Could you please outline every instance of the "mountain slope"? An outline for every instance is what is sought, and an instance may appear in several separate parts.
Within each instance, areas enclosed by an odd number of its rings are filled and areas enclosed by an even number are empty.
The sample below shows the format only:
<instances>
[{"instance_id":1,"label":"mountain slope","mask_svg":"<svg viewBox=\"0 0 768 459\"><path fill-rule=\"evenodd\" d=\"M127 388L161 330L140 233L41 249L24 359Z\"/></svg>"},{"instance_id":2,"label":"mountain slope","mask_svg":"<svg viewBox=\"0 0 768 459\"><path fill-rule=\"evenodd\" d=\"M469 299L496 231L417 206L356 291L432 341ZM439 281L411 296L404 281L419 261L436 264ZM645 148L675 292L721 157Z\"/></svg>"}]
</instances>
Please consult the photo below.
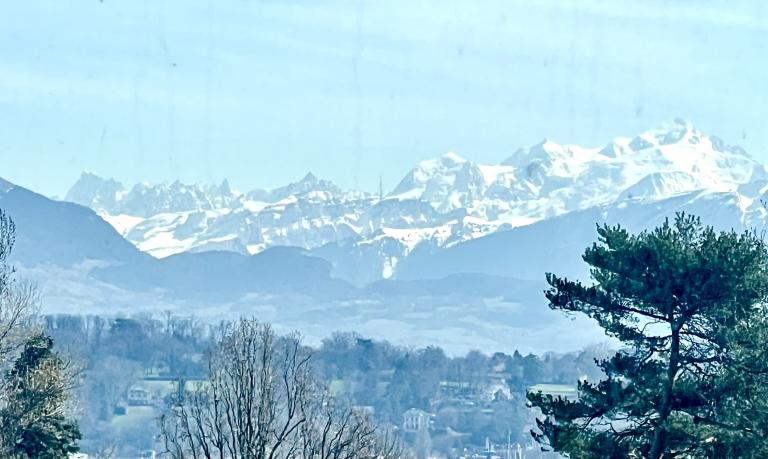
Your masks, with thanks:
<instances>
[{"instance_id":1,"label":"mountain slope","mask_svg":"<svg viewBox=\"0 0 768 459\"><path fill-rule=\"evenodd\" d=\"M24 188L0 179L0 207L12 218L16 225L16 243L12 254L13 260L27 264L48 263L67 265L89 259L123 263L139 261L151 258L122 237L91 209L76 204L52 200Z\"/></svg>"},{"instance_id":2,"label":"mountain slope","mask_svg":"<svg viewBox=\"0 0 768 459\"><path fill-rule=\"evenodd\" d=\"M136 263L94 269L93 275L96 279L133 291L146 291L158 289L177 299L190 298L212 300L233 300L249 293L306 295L321 299L344 298L355 290L346 282L330 277L330 263L319 258L304 255L300 249L281 247L270 249L253 256L247 256L232 252L216 251L177 254L163 259L149 259Z\"/></svg>"},{"instance_id":3,"label":"mountain slope","mask_svg":"<svg viewBox=\"0 0 768 459\"><path fill-rule=\"evenodd\" d=\"M325 297L342 297L353 289L348 283L330 277L331 266L327 261L303 254L301 249L280 247L264 251L255 256L247 256L232 252L210 251L202 253L184 253L158 260L139 250L119 234L92 210L76 204L53 200L0 179L0 208L6 212L16 224L16 244L12 253L12 261L30 268L39 265L54 265L66 269L90 260L107 263L90 263L89 274L93 279L135 292L157 289L168 291L173 297L205 296L209 298L238 297L247 293L256 292L277 294L287 292Z\"/></svg>"},{"instance_id":4,"label":"mountain slope","mask_svg":"<svg viewBox=\"0 0 768 459\"><path fill-rule=\"evenodd\" d=\"M755 228L766 228L768 221L767 212L759 200L748 199L736 192L706 192L689 193L653 202L623 202L569 213L529 225L501 232L459 244L441 251L416 252L399 266L397 279L436 279L460 273L472 273L537 280L543 280L545 272L555 272L566 276L586 278L589 274L581 256L584 250L596 240L596 224L620 224L632 232L653 228L678 212L687 212L701 217L704 222L722 230L734 229L740 231Z\"/></svg>"}]
</instances>

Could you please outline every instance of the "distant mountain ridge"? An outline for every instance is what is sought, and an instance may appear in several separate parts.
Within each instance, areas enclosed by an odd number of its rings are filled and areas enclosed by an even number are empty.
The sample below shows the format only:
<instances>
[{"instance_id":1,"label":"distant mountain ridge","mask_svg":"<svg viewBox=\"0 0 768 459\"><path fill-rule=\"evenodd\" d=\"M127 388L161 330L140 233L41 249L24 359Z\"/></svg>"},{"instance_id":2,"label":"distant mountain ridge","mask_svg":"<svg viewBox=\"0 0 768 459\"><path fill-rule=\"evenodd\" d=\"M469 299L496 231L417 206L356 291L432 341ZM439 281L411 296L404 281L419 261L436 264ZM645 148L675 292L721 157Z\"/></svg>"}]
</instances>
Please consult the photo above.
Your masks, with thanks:
<instances>
[{"instance_id":1,"label":"distant mountain ridge","mask_svg":"<svg viewBox=\"0 0 768 459\"><path fill-rule=\"evenodd\" d=\"M355 331L375 338L386 339L408 346L442 345L447 352L461 353L478 348L512 351L573 350L600 338L590 326L579 326L577 333L572 332L573 323L541 305L542 280L530 281L478 274L456 274L443 279L406 281L380 280L362 288L332 276L333 263L297 247L271 247L251 256L228 251L207 251L200 253L182 253L158 259L138 250L92 210L81 205L53 200L0 178L0 207L17 223L17 242L11 261L19 278L40 287L43 311L50 314L151 315L166 313L182 314L213 323L246 315L269 321L285 331L299 330L315 344L334 331ZM548 337L553 334L563 337L556 344Z\"/></svg>"},{"instance_id":2,"label":"distant mountain ridge","mask_svg":"<svg viewBox=\"0 0 768 459\"><path fill-rule=\"evenodd\" d=\"M129 191L121 183L111 179L104 179L89 171L85 171L67 193L64 200L81 204L103 213L114 215L124 214L139 217L149 217L155 214L193 210L210 210L230 206L239 196L231 190L226 180L219 186L187 185L177 181L169 184L151 185L144 183L135 184Z\"/></svg>"},{"instance_id":3,"label":"distant mountain ridge","mask_svg":"<svg viewBox=\"0 0 768 459\"><path fill-rule=\"evenodd\" d=\"M34 192L0 179L0 208L10 216L16 225L16 241L11 255L13 262L20 261L27 264L46 263L65 266L91 259L113 262L128 263L144 261L153 258L140 251L132 244L123 238L108 224L91 209L72 203L51 200Z\"/></svg>"},{"instance_id":4,"label":"distant mountain ridge","mask_svg":"<svg viewBox=\"0 0 768 459\"><path fill-rule=\"evenodd\" d=\"M16 240L11 256L12 265L24 268L32 268L43 273L43 284L62 270L84 270L87 274L84 285L98 281L133 292L161 291L173 298L206 298L212 302L235 299L249 293L280 295L309 295L319 298L342 298L354 289L350 284L331 276L331 264L324 259L307 255L301 248L276 247L265 250L252 257L229 251L207 251L203 253L183 253L161 259L155 258L137 249L91 209L74 203L53 200L0 178L0 207L16 224ZM68 285L76 290L84 286Z\"/></svg>"},{"instance_id":5,"label":"distant mountain ridge","mask_svg":"<svg viewBox=\"0 0 768 459\"><path fill-rule=\"evenodd\" d=\"M617 138L602 147L592 148L559 144L551 140L520 149L498 164L480 164L450 153L418 163L386 196L344 190L309 173L302 180L274 190L235 191L225 182L220 185L140 184L128 190L117 182L85 172L65 198L93 208L141 250L159 258L188 251L227 250L251 255L275 246L297 246L331 262L334 275L359 285L397 276L401 266L416 250L423 257L484 236L521 227L586 209L610 206L632 206L661 201L692 192L735 193L754 202L768 180L765 166L750 157L743 149L703 133L684 120L677 120L633 137Z\"/></svg>"}]
</instances>

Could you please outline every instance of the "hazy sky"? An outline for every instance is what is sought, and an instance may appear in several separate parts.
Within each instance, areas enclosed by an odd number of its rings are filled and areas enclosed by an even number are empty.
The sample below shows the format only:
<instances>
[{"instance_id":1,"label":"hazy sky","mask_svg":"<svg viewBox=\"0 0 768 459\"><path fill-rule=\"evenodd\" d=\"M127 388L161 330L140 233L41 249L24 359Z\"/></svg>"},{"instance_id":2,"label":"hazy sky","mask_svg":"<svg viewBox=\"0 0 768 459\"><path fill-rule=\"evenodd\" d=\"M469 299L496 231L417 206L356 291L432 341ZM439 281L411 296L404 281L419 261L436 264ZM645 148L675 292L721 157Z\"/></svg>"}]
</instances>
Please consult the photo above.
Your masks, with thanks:
<instances>
[{"instance_id":1,"label":"hazy sky","mask_svg":"<svg viewBox=\"0 0 768 459\"><path fill-rule=\"evenodd\" d=\"M0 8L0 176L43 193L62 196L84 168L125 182L174 180L216 182L228 177L237 188L274 187L299 178L309 170L342 186L376 190L380 173L389 189L418 161L452 150L472 160L499 162L519 147L549 137L561 142L600 145L619 135L633 135L677 116L689 119L699 128L742 146L759 159L768 161L768 9L762 0L750 2L691 0L460 1L182 0L8 0Z\"/></svg>"}]
</instances>

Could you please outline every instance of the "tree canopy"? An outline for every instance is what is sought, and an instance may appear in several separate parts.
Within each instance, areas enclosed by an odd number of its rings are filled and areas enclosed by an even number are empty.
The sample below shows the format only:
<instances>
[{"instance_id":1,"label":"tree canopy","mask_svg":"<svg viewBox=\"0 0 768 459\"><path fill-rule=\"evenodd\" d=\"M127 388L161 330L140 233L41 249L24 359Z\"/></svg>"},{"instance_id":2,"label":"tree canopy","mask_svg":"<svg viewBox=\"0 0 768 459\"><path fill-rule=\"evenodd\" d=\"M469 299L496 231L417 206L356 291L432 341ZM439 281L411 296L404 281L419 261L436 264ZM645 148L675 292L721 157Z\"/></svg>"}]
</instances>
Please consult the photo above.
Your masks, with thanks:
<instances>
[{"instance_id":1,"label":"tree canopy","mask_svg":"<svg viewBox=\"0 0 768 459\"><path fill-rule=\"evenodd\" d=\"M550 449L578 458L764 457L758 450L762 434L755 418L748 415L761 412L753 402L761 398L755 393L768 367L760 349L766 335L764 303L768 292L768 256L764 242L753 233L719 232L703 225L697 217L680 214L655 229L633 235L620 226L598 226L599 240L585 251L583 258L591 267L592 285L549 274L546 295L552 309L588 315L623 346L614 356L597 362L605 375L601 381L579 381L577 400L568 400L541 393L528 393L528 400L545 415L537 421L539 432L532 432L535 439Z\"/></svg>"}]
</instances>

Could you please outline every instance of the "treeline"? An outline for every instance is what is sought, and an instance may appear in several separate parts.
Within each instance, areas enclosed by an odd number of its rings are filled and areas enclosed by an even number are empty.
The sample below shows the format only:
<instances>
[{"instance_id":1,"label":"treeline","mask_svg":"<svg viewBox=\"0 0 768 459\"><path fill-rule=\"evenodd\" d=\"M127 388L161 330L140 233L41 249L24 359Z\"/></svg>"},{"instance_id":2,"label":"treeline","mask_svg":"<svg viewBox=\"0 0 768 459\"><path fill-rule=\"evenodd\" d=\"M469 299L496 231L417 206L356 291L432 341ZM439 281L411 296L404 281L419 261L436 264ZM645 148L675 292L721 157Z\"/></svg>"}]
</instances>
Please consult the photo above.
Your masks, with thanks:
<instances>
[{"instance_id":1,"label":"treeline","mask_svg":"<svg viewBox=\"0 0 768 459\"><path fill-rule=\"evenodd\" d=\"M78 418L83 437L80 443L82 450L97 456L107 456L111 454L135 455L140 451L154 449L159 428L157 422L117 423L112 421L125 413L128 404L127 395L130 388L145 379L175 381L180 378L199 380L205 378L207 372L201 357L216 342L211 327L188 318L163 314L160 319L144 315L129 317L105 317L90 315L47 315L40 318L45 330L55 341L58 347L82 368L81 384L73 392L78 404Z\"/></svg>"},{"instance_id":2,"label":"treeline","mask_svg":"<svg viewBox=\"0 0 768 459\"><path fill-rule=\"evenodd\" d=\"M575 386L580 379L598 380L602 373L594 361L607 355L608 349L597 347L566 354L523 355L516 351L512 355L499 352L489 355L476 350L461 356L448 356L438 347L409 349L347 333L339 333L324 341L317 352L317 363L324 380L337 387L338 391L360 405L370 407L380 421L401 425L405 411L416 408L431 415L433 424L428 431L432 450L450 456L467 448L475 450L484 447L487 439L493 443L528 442L530 435L527 428L533 420L526 406L525 393L528 388L543 383Z\"/></svg>"},{"instance_id":3,"label":"treeline","mask_svg":"<svg viewBox=\"0 0 768 459\"><path fill-rule=\"evenodd\" d=\"M593 359L607 355L607 349L595 348L568 354L525 355L497 353L490 355L475 350L463 356L450 356L438 347L412 349L366 338L353 333L335 333L314 350L309 363L315 376L339 400L366 409L377 423L400 429L405 411L415 408L434 415L431 449L447 454L465 447L482 448L487 438L495 442L506 442L511 433L514 442L524 442L530 438L526 428L532 421L530 412L525 408L525 390L539 383L575 384L578 379L597 379L601 374ZM158 316L109 317L66 315L49 315L42 317L45 328L63 350L82 365L85 377L77 393L81 408L80 423L84 438L80 443L85 451L94 452L115 450L126 455L155 447L158 425L143 423L132 428L114 421L126 406L128 389L146 380L187 381L188 387L208 376L205 353L221 339L222 331L233 325L227 323L209 324L191 317L168 314ZM440 440L440 433L448 427L464 435L450 441ZM501 390L503 397L494 397L493 390Z\"/></svg>"}]
</instances>

